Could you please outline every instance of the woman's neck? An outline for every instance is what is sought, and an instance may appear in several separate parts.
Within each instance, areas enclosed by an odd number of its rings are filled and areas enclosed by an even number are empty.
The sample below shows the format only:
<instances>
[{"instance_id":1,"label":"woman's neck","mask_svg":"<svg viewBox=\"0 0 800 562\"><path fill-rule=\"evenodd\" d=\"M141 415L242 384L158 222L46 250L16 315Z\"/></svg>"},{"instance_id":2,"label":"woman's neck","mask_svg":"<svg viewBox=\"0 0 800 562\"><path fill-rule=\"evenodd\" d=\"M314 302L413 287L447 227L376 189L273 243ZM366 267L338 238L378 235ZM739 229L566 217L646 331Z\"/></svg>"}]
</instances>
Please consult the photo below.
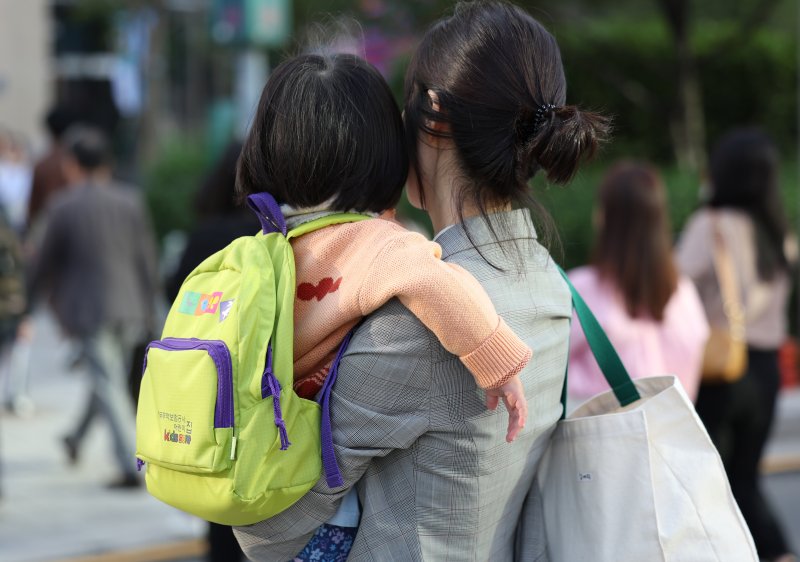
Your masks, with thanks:
<instances>
[{"instance_id":1,"label":"woman's neck","mask_svg":"<svg viewBox=\"0 0 800 562\"><path fill-rule=\"evenodd\" d=\"M441 185L434 185L432 191L434 195L429 203L426 195L426 210L430 217L434 233L438 233L450 226L461 222L465 220L482 214L480 208L476 202L466 196L463 201L459 201L459 191L456 186L451 185L446 188ZM512 206L510 202L491 202L484 205L485 214L489 214L511 210ZM454 183L454 179L451 175L449 182Z\"/></svg>"},{"instance_id":2,"label":"woman's neck","mask_svg":"<svg viewBox=\"0 0 800 562\"><path fill-rule=\"evenodd\" d=\"M434 186L430 197L426 196L426 212L428 212L433 227L434 233L438 233L448 226L458 223L461 218L458 212L458 202L455 190L447 189L444 197L442 188L438 186ZM466 219L466 213L462 212L462 216Z\"/></svg>"},{"instance_id":3,"label":"woman's neck","mask_svg":"<svg viewBox=\"0 0 800 562\"><path fill-rule=\"evenodd\" d=\"M459 223L464 220L481 214L480 205L467 194L482 191L465 189L464 180L465 175L459 168L455 150L450 141L445 139L439 139L434 142L420 145L425 152L424 158L428 172L421 182L425 184L425 210L430 216L434 232L438 233L449 226ZM512 209L511 202L484 202L484 211L488 214Z\"/></svg>"}]
</instances>

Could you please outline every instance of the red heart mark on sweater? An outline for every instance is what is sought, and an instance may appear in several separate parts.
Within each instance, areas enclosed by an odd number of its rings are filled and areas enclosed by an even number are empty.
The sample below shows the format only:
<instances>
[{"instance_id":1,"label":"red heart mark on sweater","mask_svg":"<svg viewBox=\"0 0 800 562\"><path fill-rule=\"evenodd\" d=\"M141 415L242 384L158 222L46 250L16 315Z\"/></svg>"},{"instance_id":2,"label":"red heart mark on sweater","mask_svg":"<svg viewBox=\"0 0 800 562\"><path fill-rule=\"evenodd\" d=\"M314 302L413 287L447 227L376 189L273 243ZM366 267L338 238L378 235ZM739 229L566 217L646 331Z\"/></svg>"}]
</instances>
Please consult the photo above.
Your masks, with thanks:
<instances>
[{"instance_id":1,"label":"red heart mark on sweater","mask_svg":"<svg viewBox=\"0 0 800 562\"><path fill-rule=\"evenodd\" d=\"M316 285L304 282L299 285L297 289L297 298L304 301L309 301L315 298L320 302L327 294L335 292L338 290L343 277L339 277L335 282L331 277L327 277L320 280Z\"/></svg>"}]
</instances>

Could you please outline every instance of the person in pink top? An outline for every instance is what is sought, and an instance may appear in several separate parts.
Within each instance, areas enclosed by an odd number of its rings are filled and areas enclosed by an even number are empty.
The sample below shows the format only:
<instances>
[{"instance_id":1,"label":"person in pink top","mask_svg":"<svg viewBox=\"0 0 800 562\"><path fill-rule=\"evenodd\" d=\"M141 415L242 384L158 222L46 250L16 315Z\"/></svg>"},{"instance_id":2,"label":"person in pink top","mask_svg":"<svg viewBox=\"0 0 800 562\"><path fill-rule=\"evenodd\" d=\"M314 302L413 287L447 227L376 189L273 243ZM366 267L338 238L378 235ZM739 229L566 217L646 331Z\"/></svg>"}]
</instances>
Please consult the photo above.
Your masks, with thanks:
<instances>
[{"instance_id":1,"label":"person in pink top","mask_svg":"<svg viewBox=\"0 0 800 562\"><path fill-rule=\"evenodd\" d=\"M637 377L672 374L678 377L690 398L694 401L698 389L703 352L709 330L702 304L691 280L679 274L673 255L664 184L657 171L648 165L632 162L619 162L610 169L600 187L598 204L594 219L596 234L591 265L570 270L569 278L592 309L631 375ZM608 388L577 321L573 320L571 332L568 394L573 406Z\"/></svg>"}]
</instances>

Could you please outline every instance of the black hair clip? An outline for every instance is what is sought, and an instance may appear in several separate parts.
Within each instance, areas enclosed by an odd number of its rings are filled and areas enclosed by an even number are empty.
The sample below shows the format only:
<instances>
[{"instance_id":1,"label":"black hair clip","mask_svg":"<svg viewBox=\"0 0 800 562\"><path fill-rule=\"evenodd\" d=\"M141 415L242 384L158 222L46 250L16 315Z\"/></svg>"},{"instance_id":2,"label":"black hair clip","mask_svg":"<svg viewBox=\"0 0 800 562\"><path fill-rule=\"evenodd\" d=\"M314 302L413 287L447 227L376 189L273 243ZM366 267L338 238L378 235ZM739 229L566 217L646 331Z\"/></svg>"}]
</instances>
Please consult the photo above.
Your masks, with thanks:
<instances>
[{"instance_id":1,"label":"black hair clip","mask_svg":"<svg viewBox=\"0 0 800 562\"><path fill-rule=\"evenodd\" d=\"M542 105L538 107L535 113L534 123L533 128L533 134L535 135L542 121L547 113L551 111L556 109L555 105L548 103Z\"/></svg>"}]
</instances>

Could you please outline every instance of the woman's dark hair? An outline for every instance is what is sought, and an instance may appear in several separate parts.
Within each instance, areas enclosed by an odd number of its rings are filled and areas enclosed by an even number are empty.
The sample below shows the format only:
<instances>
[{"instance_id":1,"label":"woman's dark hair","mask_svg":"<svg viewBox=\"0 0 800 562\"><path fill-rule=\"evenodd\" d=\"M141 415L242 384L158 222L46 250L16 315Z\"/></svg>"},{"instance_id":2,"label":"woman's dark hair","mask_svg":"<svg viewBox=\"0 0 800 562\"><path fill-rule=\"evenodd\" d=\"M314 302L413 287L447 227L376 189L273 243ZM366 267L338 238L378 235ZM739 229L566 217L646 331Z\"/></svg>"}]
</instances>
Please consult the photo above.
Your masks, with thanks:
<instances>
[{"instance_id":1,"label":"woman's dark hair","mask_svg":"<svg viewBox=\"0 0 800 562\"><path fill-rule=\"evenodd\" d=\"M649 165L623 161L611 167L601 184L599 191L599 227L593 252L593 263L601 277L614 286L623 298L628 314L633 318L645 316L661 322L668 301L677 288L678 274L674 260L664 184L658 172Z\"/></svg>"},{"instance_id":2,"label":"woman's dark hair","mask_svg":"<svg viewBox=\"0 0 800 562\"><path fill-rule=\"evenodd\" d=\"M236 172L237 164L242 148L242 143L238 141L232 141L228 145L209 173L204 180L194 199L194 209L198 216L205 217L224 215L228 215L245 209L236 195Z\"/></svg>"},{"instance_id":3,"label":"woman's dark hair","mask_svg":"<svg viewBox=\"0 0 800 562\"><path fill-rule=\"evenodd\" d=\"M519 7L501 1L459 2L452 16L441 20L428 31L410 63L405 80L405 111L406 139L413 170L418 171L417 145L420 132L453 139L461 171L467 180L459 197L475 203L485 217L485 205L492 202L531 203L527 182L542 168L552 182L565 183L573 177L582 158L591 156L608 133L609 121L597 114L582 112L575 106L565 105L566 85L559 48L553 36L535 19ZM438 110L432 103L429 90L438 98ZM447 124L443 130L434 123Z\"/></svg>"},{"instance_id":4,"label":"woman's dark hair","mask_svg":"<svg viewBox=\"0 0 800 562\"><path fill-rule=\"evenodd\" d=\"M297 207L317 206L331 199L333 209L378 212L394 207L398 201L407 176L408 161L400 112L386 82L374 67L359 57L347 54L324 55L306 54L289 59L276 68L264 88L250 132L245 140L237 171L237 189L242 196L267 190L278 202Z\"/></svg>"},{"instance_id":5,"label":"woman's dark hair","mask_svg":"<svg viewBox=\"0 0 800 562\"><path fill-rule=\"evenodd\" d=\"M713 208L736 208L750 215L755 226L758 277L764 280L771 280L779 270L788 270L789 266L784 250L784 243L788 228L786 218L782 210L778 185L778 152L769 136L757 129L739 129L729 133L720 140L712 152L710 163L711 194L707 205Z\"/></svg>"}]
</instances>

